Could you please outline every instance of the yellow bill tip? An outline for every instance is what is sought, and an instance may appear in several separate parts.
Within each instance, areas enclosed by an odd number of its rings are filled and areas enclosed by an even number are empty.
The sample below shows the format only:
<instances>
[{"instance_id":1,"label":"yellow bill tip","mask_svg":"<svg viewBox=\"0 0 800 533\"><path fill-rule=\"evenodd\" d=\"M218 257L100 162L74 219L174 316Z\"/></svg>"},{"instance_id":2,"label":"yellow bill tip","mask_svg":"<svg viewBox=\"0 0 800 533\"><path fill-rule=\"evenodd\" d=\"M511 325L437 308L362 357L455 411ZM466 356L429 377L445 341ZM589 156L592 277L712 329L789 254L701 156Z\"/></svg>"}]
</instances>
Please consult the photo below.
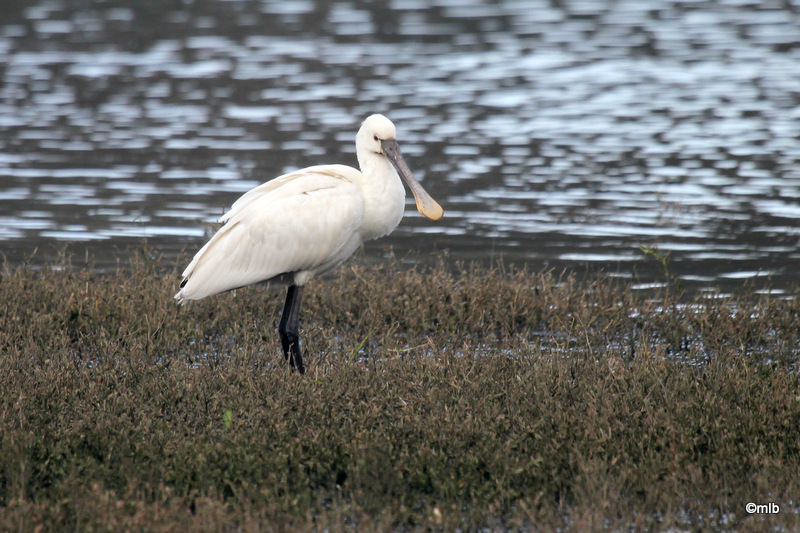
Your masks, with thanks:
<instances>
[{"instance_id":1,"label":"yellow bill tip","mask_svg":"<svg viewBox=\"0 0 800 533\"><path fill-rule=\"evenodd\" d=\"M436 201L431 198L427 198L425 202L421 202L419 198L415 198L418 211L424 216L432 221L439 221L443 216L444 210Z\"/></svg>"}]
</instances>

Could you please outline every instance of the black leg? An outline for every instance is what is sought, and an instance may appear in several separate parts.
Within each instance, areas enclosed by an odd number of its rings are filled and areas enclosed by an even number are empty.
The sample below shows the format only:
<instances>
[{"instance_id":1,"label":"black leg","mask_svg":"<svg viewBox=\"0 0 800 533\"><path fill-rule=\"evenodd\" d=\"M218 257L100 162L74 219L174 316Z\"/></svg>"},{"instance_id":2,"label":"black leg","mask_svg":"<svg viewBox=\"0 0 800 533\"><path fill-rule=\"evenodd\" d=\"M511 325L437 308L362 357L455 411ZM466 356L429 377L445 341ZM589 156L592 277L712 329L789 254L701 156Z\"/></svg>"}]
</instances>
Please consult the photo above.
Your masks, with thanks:
<instances>
[{"instance_id":1,"label":"black leg","mask_svg":"<svg viewBox=\"0 0 800 533\"><path fill-rule=\"evenodd\" d=\"M285 357L289 362L292 368L298 370L300 374L305 374L305 367L303 363L300 345L299 328L299 321L300 307L303 287L294 285L290 285L288 289L285 304L278 328Z\"/></svg>"}]
</instances>

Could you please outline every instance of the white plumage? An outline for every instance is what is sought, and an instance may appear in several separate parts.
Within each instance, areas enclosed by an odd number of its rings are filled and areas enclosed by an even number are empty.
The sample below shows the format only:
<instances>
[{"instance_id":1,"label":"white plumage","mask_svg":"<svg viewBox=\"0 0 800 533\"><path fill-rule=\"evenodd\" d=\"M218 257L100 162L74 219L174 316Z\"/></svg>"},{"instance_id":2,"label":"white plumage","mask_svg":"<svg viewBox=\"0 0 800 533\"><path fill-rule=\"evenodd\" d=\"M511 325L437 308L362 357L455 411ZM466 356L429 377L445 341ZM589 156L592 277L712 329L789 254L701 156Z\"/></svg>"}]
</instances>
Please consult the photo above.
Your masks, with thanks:
<instances>
[{"instance_id":1,"label":"white plumage","mask_svg":"<svg viewBox=\"0 0 800 533\"><path fill-rule=\"evenodd\" d=\"M361 171L344 165L327 165L313 166L278 177L245 193L220 220L223 225L207 244L200 249L183 273L184 280L175 298L183 303L252 284L270 281L281 281L300 288L314 277L334 269L354 253L362 242L389 234L399 223L404 211L405 193L400 177L404 178L415 197L418 210L431 220L439 220L444 212L414 178L404 161L395 140L396 133L393 123L381 115L372 115L365 120L356 137L356 151ZM290 291L282 323L288 316L293 293ZM302 372L302 363L297 361Z\"/></svg>"},{"instance_id":2,"label":"white plumage","mask_svg":"<svg viewBox=\"0 0 800 533\"><path fill-rule=\"evenodd\" d=\"M310 168L282 176L248 192L237 201L229 212L220 219L224 224L217 233L196 255L183 274L186 282L175 297L181 300L197 299L251 284L272 280L291 273L292 278L283 280L303 285L313 277L334 268L350 256L361 243L360 232L364 207L358 188L351 180L325 173L331 166Z\"/></svg>"}]
</instances>

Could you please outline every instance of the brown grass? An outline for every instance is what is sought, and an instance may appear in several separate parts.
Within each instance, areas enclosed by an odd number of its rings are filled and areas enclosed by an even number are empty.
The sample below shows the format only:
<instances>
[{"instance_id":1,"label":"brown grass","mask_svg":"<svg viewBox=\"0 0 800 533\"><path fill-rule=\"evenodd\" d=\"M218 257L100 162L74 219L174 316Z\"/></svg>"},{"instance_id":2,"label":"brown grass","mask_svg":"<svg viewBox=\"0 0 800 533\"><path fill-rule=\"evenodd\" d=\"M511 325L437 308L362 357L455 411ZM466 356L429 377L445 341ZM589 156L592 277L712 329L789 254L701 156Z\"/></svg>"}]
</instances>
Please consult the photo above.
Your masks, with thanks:
<instances>
[{"instance_id":1,"label":"brown grass","mask_svg":"<svg viewBox=\"0 0 800 533\"><path fill-rule=\"evenodd\" d=\"M727 298L640 293L607 279L580 282L563 275L467 266L401 269L398 265L344 267L331 279L313 283L306 292L301 329L310 367L305 378L287 371L275 330L284 294L253 287L178 308L172 299L179 277L165 262L139 258L118 273L98 274L65 266L40 272L6 267L0 289L0 531L176 531L234 531L478 529L585 530L623 529L759 531L771 527L797 531L800 460L800 304L796 298L776 298L746 292ZM745 503L778 503L780 514L748 515Z\"/></svg>"}]
</instances>

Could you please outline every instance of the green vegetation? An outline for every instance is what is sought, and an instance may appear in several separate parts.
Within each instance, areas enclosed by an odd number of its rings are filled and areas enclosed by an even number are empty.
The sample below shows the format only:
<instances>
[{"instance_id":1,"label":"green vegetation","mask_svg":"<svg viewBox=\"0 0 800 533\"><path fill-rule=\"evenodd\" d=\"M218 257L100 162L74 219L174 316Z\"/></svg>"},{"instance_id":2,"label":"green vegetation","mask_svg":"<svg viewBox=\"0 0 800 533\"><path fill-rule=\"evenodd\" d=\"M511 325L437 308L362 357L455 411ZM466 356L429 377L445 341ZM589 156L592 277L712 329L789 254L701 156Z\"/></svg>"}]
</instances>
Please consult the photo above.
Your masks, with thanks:
<instances>
[{"instance_id":1,"label":"green vegetation","mask_svg":"<svg viewBox=\"0 0 800 533\"><path fill-rule=\"evenodd\" d=\"M334 278L308 286L301 328L310 366L305 378L287 370L275 332L284 294L255 287L179 307L171 300L180 277L167 262L139 259L118 273L100 274L67 266L39 271L5 268L0 285L0 531L248 531L477 529L594 530L798 530L800 483L800 300L744 292L733 297L697 296L680 301L670 293L639 293L614 280L581 281L551 273L531 273L503 267L403 269L396 265L343 267ZM747 502L779 504L780 514L748 515Z\"/></svg>"}]
</instances>

